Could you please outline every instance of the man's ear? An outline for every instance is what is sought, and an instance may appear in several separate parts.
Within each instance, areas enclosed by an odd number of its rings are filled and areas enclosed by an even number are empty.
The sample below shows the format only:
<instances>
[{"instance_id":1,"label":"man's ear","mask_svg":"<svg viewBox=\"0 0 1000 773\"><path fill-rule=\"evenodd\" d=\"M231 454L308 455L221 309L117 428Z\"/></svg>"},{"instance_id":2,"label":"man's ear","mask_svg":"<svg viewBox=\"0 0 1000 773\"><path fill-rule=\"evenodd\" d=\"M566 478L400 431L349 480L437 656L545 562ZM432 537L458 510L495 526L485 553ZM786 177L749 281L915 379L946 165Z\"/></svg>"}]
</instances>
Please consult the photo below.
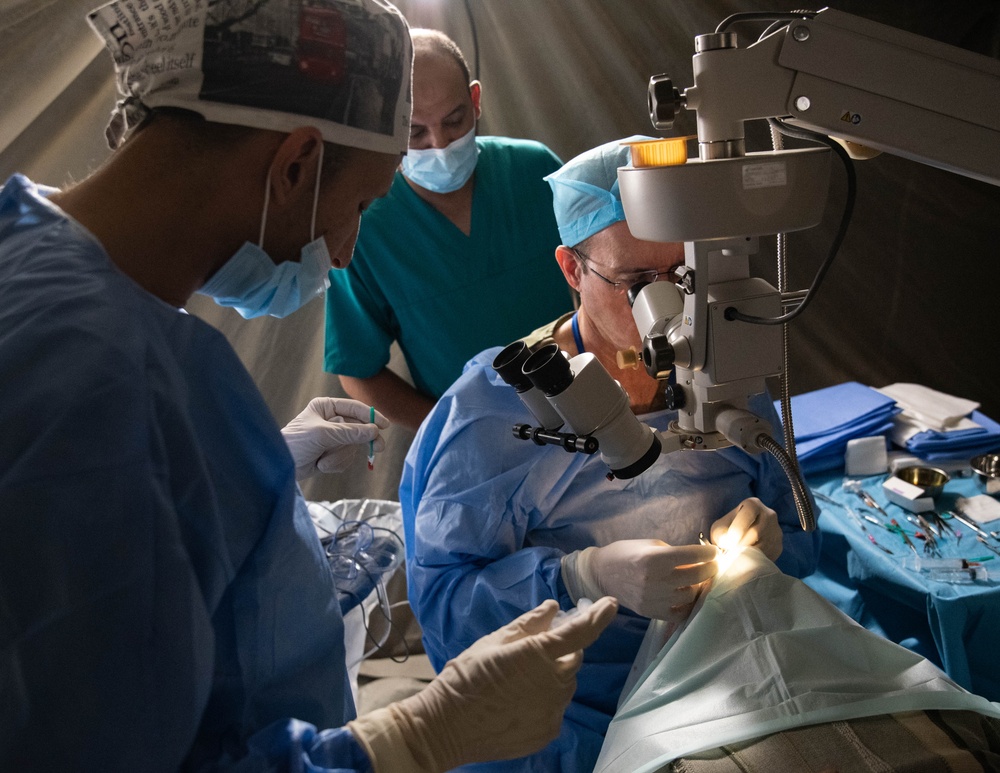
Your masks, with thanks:
<instances>
[{"instance_id":1,"label":"man's ear","mask_svg":"<svg viewBox=\"0 0 1000 773\"><path fill-rule=\"evenodd\" d=\"M579 292L580 281L582 272L581 271L580 262L572 249L563 245L556 247L555 258L567 282L575 292Z\"/></svg>"},{"instance_id":2,"label":"man's ear","mask_svg":"<svg viewBox=\"0 0 1000 773\"><path fill-rule=\"evenodd\" d=\"M473 80L469 85L470 96L474 109L474 113L476 121L479 120L481 113L481 100L482 90L481 83L477 80Z\"/></svg>"},{"instance_id":3,"label":"man's ear","mask_svg":"<svg viewBox=\"0 0 1000 773\"><path fill-rule=\"evenodd\" d=\"M270 169L271 202L280 209L298 201L301 196L306 195L311 202L315 189L316 175L320 173L318 166L323 139L317 127L308 126L295 129L282 141L275 154Z\"/></svg>"}]
</instances>

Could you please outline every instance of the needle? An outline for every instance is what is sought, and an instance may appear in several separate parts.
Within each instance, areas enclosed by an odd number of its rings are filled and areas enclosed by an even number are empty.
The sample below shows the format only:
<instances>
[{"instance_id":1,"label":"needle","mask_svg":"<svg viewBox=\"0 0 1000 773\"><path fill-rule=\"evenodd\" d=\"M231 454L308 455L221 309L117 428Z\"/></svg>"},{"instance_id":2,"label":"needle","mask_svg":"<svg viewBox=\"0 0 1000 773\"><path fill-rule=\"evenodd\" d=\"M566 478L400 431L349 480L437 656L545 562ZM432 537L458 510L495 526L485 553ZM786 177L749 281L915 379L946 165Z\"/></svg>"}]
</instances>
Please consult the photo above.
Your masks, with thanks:
<instances>
[{"instance_id":1,"label":"needle","mask_svg":"<svg viewBox=\"0 0 1000 773\"><path fill-rule=\"evenodd\" d=\"M886 553L890 555L894 555L893 552L876 541L873 536L869 533L867 535L872 544Z\"/></svg>"}]
</instances>

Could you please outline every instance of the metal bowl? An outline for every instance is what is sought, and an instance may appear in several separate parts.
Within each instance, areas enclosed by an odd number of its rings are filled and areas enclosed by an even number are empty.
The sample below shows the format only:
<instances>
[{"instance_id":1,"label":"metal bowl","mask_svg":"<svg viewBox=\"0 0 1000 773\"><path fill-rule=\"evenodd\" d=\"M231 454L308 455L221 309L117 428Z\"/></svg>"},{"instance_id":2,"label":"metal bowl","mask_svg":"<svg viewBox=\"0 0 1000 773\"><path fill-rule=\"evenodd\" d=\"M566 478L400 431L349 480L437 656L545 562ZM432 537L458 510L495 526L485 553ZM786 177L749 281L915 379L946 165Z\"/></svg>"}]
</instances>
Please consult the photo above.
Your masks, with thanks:
<instances>
[{"instance_id":1,"label":"metal bowl","mask_svg":"<svg viewBox=\"0 0 1000 773\"><path fill-rule=\"evenodd\" d=\"M951 477L944 471L938 468L922 466L905 466L895 471L895 477L923 489L925 494L933 498L939 495Z\"/></svg>"},{"instance_id":2,"label":"metal bowl","mask_svg":"<svg viewBox=\"0 0 1000 773\"><path fill-rule=\"evenodd\" d=\"M970 465L974 471L981 490L988 494L1000 494L1000 451L977 456L970 460Z\"/></svg>"}]
</instances>

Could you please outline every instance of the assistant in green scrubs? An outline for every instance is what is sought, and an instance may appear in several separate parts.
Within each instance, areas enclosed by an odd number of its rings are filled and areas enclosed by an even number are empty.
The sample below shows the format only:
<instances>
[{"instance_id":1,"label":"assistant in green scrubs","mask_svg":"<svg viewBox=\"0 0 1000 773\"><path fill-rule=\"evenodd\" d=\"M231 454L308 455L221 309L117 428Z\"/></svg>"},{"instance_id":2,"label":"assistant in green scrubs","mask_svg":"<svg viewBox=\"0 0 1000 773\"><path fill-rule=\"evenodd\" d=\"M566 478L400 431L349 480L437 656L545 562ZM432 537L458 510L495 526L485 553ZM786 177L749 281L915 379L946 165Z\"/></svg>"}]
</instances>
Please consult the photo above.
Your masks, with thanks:
<instances>
[{"instance_id":1,"label":"assistant in green scrubs","mask_svg":"<svg viewBox=\"0 0 1000 773\"><path fill-rule=\"evenodd\" d=\"M417 390L436 400L459 376L465 363L485 347L503 345L571 309L572 300L553 255L560 240L553 214L551 190L543 178L562 165L557 156L539 142L498 137L477 137L478 157L469 236L413 191L399 172L388 195L376 201L364 215L354 257L346 270L331 271L331 286L327 294L325 371L364 379L375 375L389 363L391 343L398 341Z\"/></svg>"}]
</instances>

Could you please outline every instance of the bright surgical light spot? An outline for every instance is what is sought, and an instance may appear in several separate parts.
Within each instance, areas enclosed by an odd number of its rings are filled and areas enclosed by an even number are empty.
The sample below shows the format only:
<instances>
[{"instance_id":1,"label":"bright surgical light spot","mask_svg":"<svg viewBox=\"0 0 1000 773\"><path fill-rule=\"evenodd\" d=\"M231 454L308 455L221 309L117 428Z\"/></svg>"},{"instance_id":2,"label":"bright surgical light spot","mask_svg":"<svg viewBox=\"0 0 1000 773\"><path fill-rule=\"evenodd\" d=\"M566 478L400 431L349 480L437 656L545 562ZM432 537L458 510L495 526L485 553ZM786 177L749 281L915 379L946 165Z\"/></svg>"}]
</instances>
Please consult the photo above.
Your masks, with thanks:
<instances>
[{"instance_id":1,"label":"bright surgical light spot","mask_svg":"<svg viewBox=\"0 0 1000 773\"><path fill-rule=\"evenodd\" d=\"M723 574L743 551L743 547L738 544L738 538L730 532L726 532L716 544L717 550L716 556L713 560L717 563L718 569L717 577ZM706 545L711 544L702 534L699 539L700 543Z\"/></svg>"},{"instance_id":2,"label":"bright surgical light spot","mask_svg":"<svg viewBox=\"0 0 1000 773\"><path fill-rule=\"evenodd\" d=\"M717 577L721 577L729 568L743 551L743 547L737 545L728 549L724 549L720 547L719 551L715 560L718 565L718 572Z\"/></svg>"},{"instance_id":3,"label":"bright surgical light spot","mask_svg":"<svg viewBox=\"0 0 1000 773\"><path fill-rule=\"evenodd\" d=\"M738 544L739 540L738 536L734 534L732 530L728 530L725 534L721 535L717 543L720 550L725 551L731 550L733 548Z\"/></svg>"}]
</instances>

